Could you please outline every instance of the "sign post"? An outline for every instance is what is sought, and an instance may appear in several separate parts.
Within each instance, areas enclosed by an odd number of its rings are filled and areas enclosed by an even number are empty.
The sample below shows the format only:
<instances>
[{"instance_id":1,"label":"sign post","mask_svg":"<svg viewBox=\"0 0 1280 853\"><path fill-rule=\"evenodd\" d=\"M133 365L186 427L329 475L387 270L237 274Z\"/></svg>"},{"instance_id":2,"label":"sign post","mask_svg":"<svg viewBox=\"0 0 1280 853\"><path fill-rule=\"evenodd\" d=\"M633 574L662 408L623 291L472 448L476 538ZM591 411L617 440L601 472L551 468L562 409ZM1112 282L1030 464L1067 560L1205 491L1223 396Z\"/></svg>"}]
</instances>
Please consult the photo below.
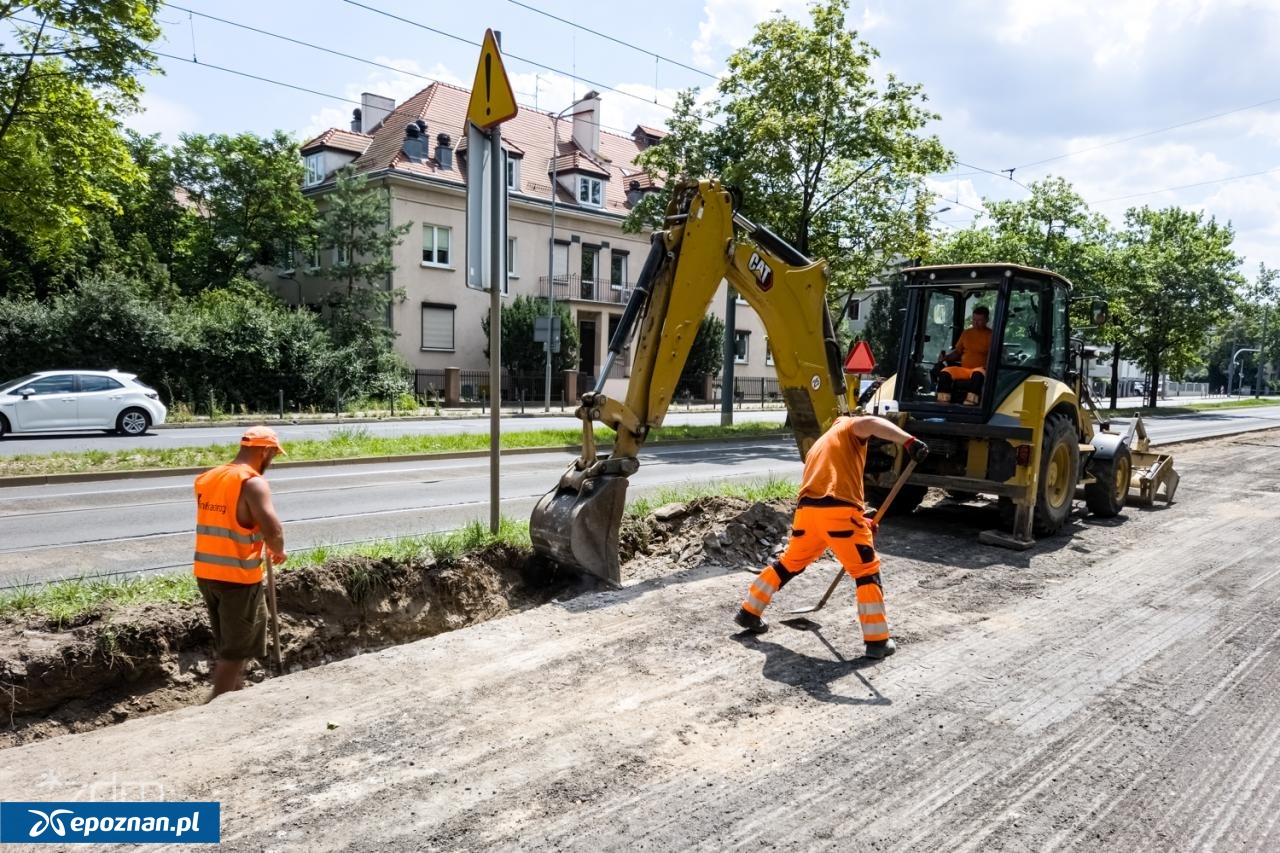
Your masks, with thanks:
<instances>
[{"instance_id":1,"label":"sign post","mask_svg":"<svg viewBox=\"0 0 1280 853\"><path fill-rule=\"evenodd\" d=\"M485 33L468 107L468 215L467 282L469 286L481 286L490 291L490 381L489 386L491 454L490 531L496 535L500 527L500 499L501 297L506 274L506 249L507 189L499 125L519 113L500 53L500 34L489 28ZM487 158L483 157L485 131L487 135ZM471 208L473 204L479 209L474 216ZM487 200L484 191L486 184L489 191Z\"/></svg>"}]
</instances>

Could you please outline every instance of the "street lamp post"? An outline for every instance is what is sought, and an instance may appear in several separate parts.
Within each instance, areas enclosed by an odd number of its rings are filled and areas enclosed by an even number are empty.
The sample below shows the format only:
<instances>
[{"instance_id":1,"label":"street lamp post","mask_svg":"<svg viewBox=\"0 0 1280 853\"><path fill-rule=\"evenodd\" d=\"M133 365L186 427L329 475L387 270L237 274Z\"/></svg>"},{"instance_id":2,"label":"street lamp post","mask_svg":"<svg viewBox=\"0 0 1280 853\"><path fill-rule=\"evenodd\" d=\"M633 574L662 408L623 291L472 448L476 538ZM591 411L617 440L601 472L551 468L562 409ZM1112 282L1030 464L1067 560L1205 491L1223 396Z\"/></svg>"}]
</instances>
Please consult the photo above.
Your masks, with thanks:
<instances>
[{"instance_id":1,"label":"street lamp post","mask_svg":"<svg viewBox=\"0 0 1280 853\"><path fill-rule=\"evenodd\" d=\"M598 93L593 90L577 100L553 117L553 147L551 153L551 193L548 274L548 313L545 374L545 399L544 412L550 412L551 402L552 362L555 339L554 259L555 253L555 224L558 190L558 128L560 120L568 113L585 101L598 97Z\"/></svg>"},{"instance_id":2,"label":"street lamp post","mask_svg":"<svg viewBox=\"0 0 1280 853\"><path fill-rule=\"evenodd\" d=\"M1236 349L1233 353L1229 365L1229 369L1227 395L1232 397L1232 383L1237 359L1240 354L1247 352L1259 352L1259 348L1250 348L1242 347Z\"/></svg>"}]
</instances>

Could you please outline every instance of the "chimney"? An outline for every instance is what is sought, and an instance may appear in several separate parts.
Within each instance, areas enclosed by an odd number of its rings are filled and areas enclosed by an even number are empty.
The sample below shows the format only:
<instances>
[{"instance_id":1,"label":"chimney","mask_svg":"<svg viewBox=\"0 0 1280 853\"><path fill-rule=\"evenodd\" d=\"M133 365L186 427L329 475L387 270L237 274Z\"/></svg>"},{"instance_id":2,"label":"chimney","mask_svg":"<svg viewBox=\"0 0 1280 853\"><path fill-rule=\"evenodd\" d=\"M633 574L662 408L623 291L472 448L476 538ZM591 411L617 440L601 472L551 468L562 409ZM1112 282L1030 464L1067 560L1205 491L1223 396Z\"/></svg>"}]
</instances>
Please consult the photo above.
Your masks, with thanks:
<instances>
[{"instance_id":1,"label":"chimney","mask_svg":"<svg viewBox=\"0 0 1280 853\"><path fill-rule=\"evenodd\" d=\"M626 195L627 204L631 206L638 204L643 197L644 193L640 185L640 181L633 180L629 183Z\"/></svg>"},{"instance_id":2,"label":"chimney","mask_svg":"<svg viewBox=\"0 0 1280 853\"><path fill-rule=\"evenodd\" d=\"M572 140L582 150L591 155L596 155L599 150L600 104L600 94L594 89L585 95L578 101L573 116Z\"/></svg>"},{"instance_id":3,"label":"chimney","mask_svg":"<svg viewBox=\"0 0 1280 853\"><path fill-rule=\"evenodd\" d=\"M361 96L362 108L362 116L361 131L367 134L372 133L376 128L395 108L395 102L393 98L363 92Z\"/></svg>"},{"instance_id":4,"label":"chimney","mask_svg":"<svg viewBox=\"0 0 1280 853\"><path fill-rule=\"evenodd\" d=\"M452 169L452 157L453 153L451 145L451 137L446 133L439 133L436 138L437 145L435 159L440 169L447 171Z\"/></svg>"},{"instance_id":5,"label":"chimney","mask_svg":"<svg viewBox=\"0 0 1280 853\"><path fill-rule=\"evenodd\" d=\"M427 160L428 152L428 143L417 123L409 123L405 129L405 137L402 148L404 154L411 162L423 162Z\"/></svg>"},{"instance_id":6,"label":"chimney","mask_svg":"<svg viewBox=\"0 0 1280 853\"><path fill-rule=\"evenodd\" d=\"M362 132L362 126L361 122L362 118L362 112L360 108L355 108L352 112L352 119L350 125L350 130L353 132L358 133Z\"/></svg>"}]
</instances>

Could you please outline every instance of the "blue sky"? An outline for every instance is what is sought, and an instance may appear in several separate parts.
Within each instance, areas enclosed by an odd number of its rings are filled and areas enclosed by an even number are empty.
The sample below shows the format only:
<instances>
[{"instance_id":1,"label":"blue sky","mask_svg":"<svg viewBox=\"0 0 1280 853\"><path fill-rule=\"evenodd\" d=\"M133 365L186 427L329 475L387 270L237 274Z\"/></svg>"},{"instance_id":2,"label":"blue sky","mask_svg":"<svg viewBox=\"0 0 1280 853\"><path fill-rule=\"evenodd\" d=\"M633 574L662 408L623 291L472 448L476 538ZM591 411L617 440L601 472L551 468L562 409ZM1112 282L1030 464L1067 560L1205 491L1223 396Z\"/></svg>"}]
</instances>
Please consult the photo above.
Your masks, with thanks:
<instances>
[{"instance_id":1,"label":"blue sky","mask_svg":"<svg viewBox=\"0 0 1280 853\"><path fill-rule=\"evenodd\" d=\"M848 23L879 51L878 71L923 84L939 120L932 129L965 165L933 179L944 226L964 227L982 198L1021 198L1027 191L998 173L1011 167L1021 184L1050 174L1067 178L1097 211L1118 222L1128 205L1185 206L1233 223L1248 277L1261 261L1280 268L1280 73L1280 0L1076 0L1066 3L1031 0L854 0ZM710 89L730 53L748 39L755 24L777 10L806 19L806 3L787 0L651 0L645 3L488 0L448 3L399 0L257 0L185 0L160 12L165 34L157 49L182 59L161 59L166 75L148 79L143 111L128 124L174 142L179 132L269 132L278 128L304 139L330 126L346 126L363 90L403 99L435 79L470 86L486 26L500 31L507 69L520 104L559 111L591 87L603 92L603 124L625 134L638 123L661 126L678 89L694 86ZM398 68L376 68L213 20L187 9ZM303 93L213 69L211 64L336 96ZM532 11L527 5L635 46L637 50ZM436 32L386 17L371 8L422 24Z\"/></svg>"}]
</instances>

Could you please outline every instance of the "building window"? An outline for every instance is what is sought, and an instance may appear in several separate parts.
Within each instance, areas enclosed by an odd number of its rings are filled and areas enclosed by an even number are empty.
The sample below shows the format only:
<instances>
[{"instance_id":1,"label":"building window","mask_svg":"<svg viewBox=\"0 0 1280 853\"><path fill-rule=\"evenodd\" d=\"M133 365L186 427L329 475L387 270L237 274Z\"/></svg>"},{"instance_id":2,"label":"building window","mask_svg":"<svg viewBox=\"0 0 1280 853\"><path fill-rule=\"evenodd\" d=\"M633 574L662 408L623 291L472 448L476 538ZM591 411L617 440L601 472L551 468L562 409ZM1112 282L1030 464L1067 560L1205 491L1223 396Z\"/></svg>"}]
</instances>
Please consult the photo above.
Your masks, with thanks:
<instances>
[{"instance_id":1,"label":"building window","mask_svg":"<svg viewBox=\"0 0 1280 853\"><path fill-rule=\"evenodd\" d=\"M774 360L770 340L767 336L765 339L766 350L765 357L765 362L766 366L774 366Z\"/></svg>"},{"instance_id":2,"label":"building window","mask_svg":"<svg viewBox=\"0 0 1280 853\"><path fill-rule=\"evenodd\" d=\"M748 362L749 350L749 341L750 331L735 331L734 354L734 358L735 364L744 364Z\"/></svg>"},{"instance_id":3,"label":"building window","mask_svg":"<svg viewBox=\"0 0 1280 853\"><path fill-rule=\"evenodd\" d=\"M426 265L439 266L449 266L450 260L451 228L427 224L423 226L423 242L422 263Z\"/></svg>"},{"instance_id":4,"label":"building window","mask_svg":"<svg viewBox=\"0 0 1280 853\"><path fill-rule=\"evenodd\" d=\"M519 158L512 157L508 154L505 159L506 169L506 176L507 186L509 190L519 190Z\"/></svg>"},{"instance_id":5,"label":"building window","mask_svg":"<svg viewBox=\"0 0 1280 853\"><path fill-rule=\"evenodd\" d=\"M602 179L582 176L579 179L578 200L582 204L598 207L603 207L603 183Z\"/></svg>"},{"instance_id":6,"label":"building window","mask_svg":"<svg viewBox=\"0 0 1280 853\"><path fill-rule=\"evenodd\" d=\"M421 308L421 349L425 351L455 351L454 329L455 306L423 302Z\"/></svg>"},{"instance_id":7,"label":"building window","mask_svg":"<svg viewBox=\"0 0 1280 853\"><path fill-rule=\"evenodd\" d=\"M306 172L304 186L310 187L322 183L324 179L323 156L322 152L306 156L305 160Z\"/></svg>"},{"instance_id":8,"label":"building window","mask_svg":"<svg viewBox=\"0 0 1280 853\"><path fill-rule=\"evenodd\" d=\"M848 319L855 322L860 320L861 308L862 300L854 299L850 301L848 312Z\"/></svg>"},{"instance_id":9,"label":"building window","mask_svg":"<svg viewBox=\"0 0 1280 853\"><path fill-rule=\"evenodd\" d=\"M627 275L628 269L628 254L614 249L611 253L611 283L614 289L621 289L627 285L628 281Z\"/></svg>"},{"instance_id":10,"label":"building window","mask_svg":"<svg viewBox=\"0 0 1280 853\"><path fill-rule=\"evenodd\" d=\"M517 238L513 237L508 237L507 244L507 275L508 279L515 278L519 278L518 268L517 263L518 259L517 248ZM509 293L509 284L504 284L503 293Z\"/></svg>"},{"instance_id":11,"label":"building window","mask_svg":"<svg viewBox=\"0 0 1280 853\"><path fill-rule=\"evenodd\" d=\"M558 241L553 244L553 277L556 282L563 283L567 282L568 277L569 259L569 252L570 244L566 242L560 242Z\"/></svg>"},{"instance_id":12,"label":"building window","mask_svg":"<svg viewBox=\"0 0 1280 853\"><path fill-rule=\"evenodd\" d=\"M307 253L306 261L309 270L318 270L322 264L322 257L321 250L317 247L310 249Z\"/></svg>"},{"instance_id":13,"label":"building window","mask_svg":"<svg viewBox=\"0 0 1280 853\"><path fill-rule=\"evenodd\" d=\"M335 266L348 263L349 257L347 246L337 246L333 248L333 257Z\"/></svg>"}]
</instances>

